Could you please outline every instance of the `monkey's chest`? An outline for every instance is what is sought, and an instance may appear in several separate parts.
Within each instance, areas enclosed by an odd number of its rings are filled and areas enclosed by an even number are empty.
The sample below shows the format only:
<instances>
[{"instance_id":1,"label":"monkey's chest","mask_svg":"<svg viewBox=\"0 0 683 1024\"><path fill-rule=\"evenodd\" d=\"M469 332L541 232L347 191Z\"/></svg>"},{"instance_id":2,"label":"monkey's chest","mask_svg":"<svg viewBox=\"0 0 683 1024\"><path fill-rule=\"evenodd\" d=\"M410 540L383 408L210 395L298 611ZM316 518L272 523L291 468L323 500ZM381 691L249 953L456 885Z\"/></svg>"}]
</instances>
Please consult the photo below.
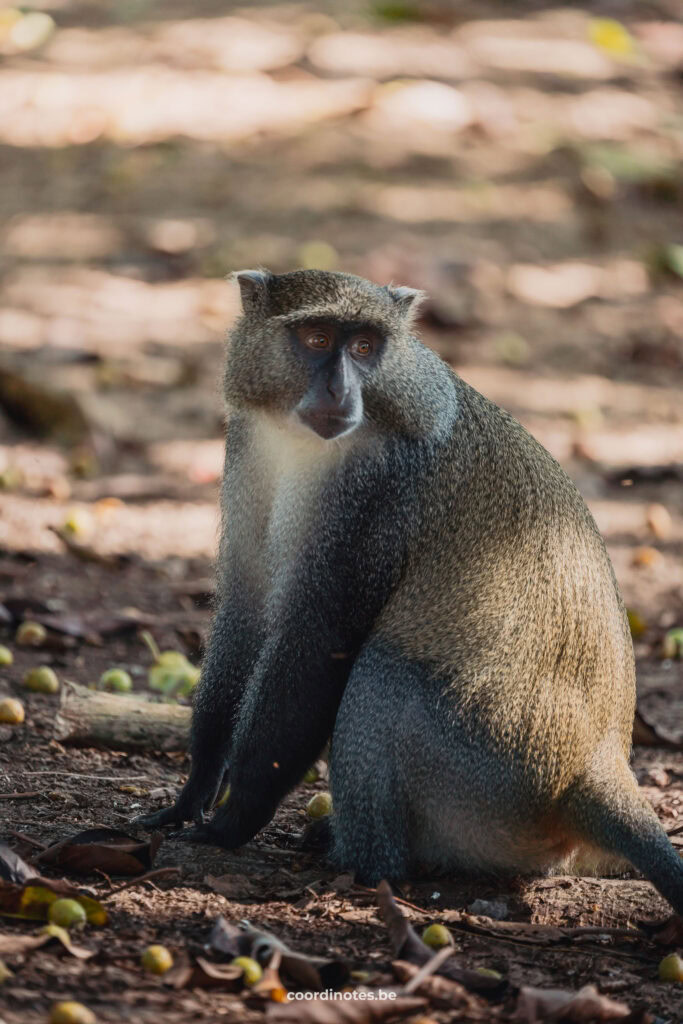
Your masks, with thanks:
<instances>
[{"instance_id":1,"label":"monkey's chest","mask_svg":"<svg viewBox=\"0 0 683 1024\"><path fill-rule=\"evenodd\" d=\"M319 518L319 505L320 483L306 474L290 473L280 477L277 481L272 500L268 522L265 556L267 569L272 578L285 568L294 563Z\"/></svg>"}]
</instances>

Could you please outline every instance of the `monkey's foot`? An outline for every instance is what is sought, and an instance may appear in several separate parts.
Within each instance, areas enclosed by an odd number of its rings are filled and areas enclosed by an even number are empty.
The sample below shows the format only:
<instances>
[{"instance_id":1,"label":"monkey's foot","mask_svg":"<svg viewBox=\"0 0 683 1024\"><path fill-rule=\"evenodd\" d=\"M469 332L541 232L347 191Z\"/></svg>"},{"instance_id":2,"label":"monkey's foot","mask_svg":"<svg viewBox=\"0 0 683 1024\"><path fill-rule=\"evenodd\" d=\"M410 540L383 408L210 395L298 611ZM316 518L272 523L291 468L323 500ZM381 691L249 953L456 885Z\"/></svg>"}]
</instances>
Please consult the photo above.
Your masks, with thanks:
<instances>
[{"instance_id":1,"label":"monkey's foot","mask_svg":"<svg viewBox=\"0 0 683 1024\"><path fill-rule=\"evenodd\" d=\"M203 823L203 811L196 818L194 815L185 813L183 809L174 805L150 814L139 815L132 819L132 824L138 824L150 829L174 825L181 825L188 819L194 819L199 826Z\"/></svg>"},{"instance_id":2,"label":"monkey's foot","mask_svg":"<svg viewBox=\"0 0 683 1024\"><path fill-rule=\"evenodd\" d=\"M169 838L180 841L198 844L214 845L219 847L224 845L220 840L220 835L215 831L198 823L195 827L181 829L175 832L170 833Z\"/></svg>"}]
</instances>

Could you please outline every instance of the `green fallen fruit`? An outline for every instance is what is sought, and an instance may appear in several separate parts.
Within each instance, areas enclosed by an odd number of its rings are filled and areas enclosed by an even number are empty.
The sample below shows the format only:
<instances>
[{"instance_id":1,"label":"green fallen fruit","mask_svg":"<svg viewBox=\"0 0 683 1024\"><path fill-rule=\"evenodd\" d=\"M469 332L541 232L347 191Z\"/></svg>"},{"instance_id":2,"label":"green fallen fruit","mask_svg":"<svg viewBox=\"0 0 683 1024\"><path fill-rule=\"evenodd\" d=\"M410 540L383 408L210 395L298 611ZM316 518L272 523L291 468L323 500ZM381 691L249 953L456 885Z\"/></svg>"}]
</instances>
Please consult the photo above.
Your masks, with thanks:
<instances>
[{"instance_id":1,"label":"green fallen fruit","mask_svg":"<svg viewBox=\"0 0 683 1024\"><path fill-rule=\"evenodd\" d=\"M9 666L13 664L14 658L12 651L7 647L3 645L0 645L0 666L3 667Z\"/></svg>"},{"instance_id":2,"label":"green fallen fruit","mask_svg":"<svg viewBox=\"0 0 683 1024\"><path fill-rule=\"evenodd\" d=\"M683 958L676 953L671 953L663 958L660 962L658 969L658 974L659 980L666 982L683 983Z\"/></svg>"},{"instance_id":3,"label":"green fallen fruit","mask_svg":"<svg viewBox=\"0 0 683 1024\"><path fill-rule=\"evenodd\" d=\"M48 914L48 918L50 922L66 929L83 927L87 921L85 910L79 902L73 899L65 898L61 898L53 902L50 906Z\"/></svg>"},{"instance_id":4,"label":"green fallen fruit","mask_svg":"<svg viewBox=\"0 0 683 1024\"><path fill-rule=\"evenodd\" d=\"M435 923L425 928L422 934L422 941L431 948L437 950L454 944L451 934L447 928L443 925Z\"/></svg>"},{"instance_id":5,"label":"green fallen fruit","mask_svg":"<svg viewBox=\"0 0 683 1024\"><path fill-rule=\"evenodd\" d=\"M14 725L23 723L25 716L25 710L23 705L19 700L12 698L5 698L0 701L0 723Z\"/></svg>"},{"instance_id":6,"label":"green fallen fruit","mask_svg":"<svg viewBox=\"0 0 683 1024\"><path fill-rule=\"evenodd\" d=\"M314 795L307 804L306 811L309 817L315 820L323 818L330 815L332 811L332 800L330 792L322 792Z\"/></svg>"},{"instance_id":7,"label":"green fallen fruit","mask_svg":"<svg viewBox=\"0 0 683 1024\"><path fill-rule=\"evenodd\" d=\"M232 960L231 964L242 969L246 985L250 987L256 984L262 978L263 974L262 968L258 962L252 958L247 956L241 956Z\"/></svg>"},{"instance_id":8,"label":"green fallen fruit","mask_svg":"<svg viewBox=\"0 0 683 1024\"><path fill-rule=\"evenodd\" d=\"M173 965L173 958L169 950L165 947L161 945L151 945L146 948L141 957L141 963L144 969L151 973L160 975L166 973Z\"/></svg>"},{"instance_id":9,"label":"green fallen fruit","mask_svg":"<svg viewBox=\"0 0 683 1024\"><path fill-rule=\"evenodd\" d=\"M133 682L129 673L122 669L113 668L106 671L100 676L98 688L113 692L124 693L130 692L133 687Z\"/></svg>"},{"instance_id":10,"label":"green fallen fruit","mask_svg":"<svg viewBox=\"0 0 683 1024\"><path fill-rule=\"evenodd\" d=\"M22 646L40 646L47 639L47 631L42 624L30 620L26 620L18 626L15 636L16 643Z\"/></svg>"},{"instance_id":11,"label":"green fallen fruit","mask_svg":"<svg viewBox=\"0 0 683 1024\"><path fill-rule=\"evenodd\" d=\"M23 682L25 688L34 692L48 694L54 694L58 692L60 688L59 680L55 672L50 668L46 666L41 666L30 670L25 674Z\"/></svg>"},{"instance_id":12,"label":"green fallen fruit","mask_svg":"<svg viewBox=\"0 0 683 1024\"><path fill-rule=\"evenodd\" d=\"M50 1011L49 1024L96 1024L96 1018L92 1011L82 1004L74 1001L66 1001L55 1004Z\"/></svg>"},{"instance_id":13,"label":"green fallen fruit","mask_svg":"<svg viewBox=\"0 0 683 1024\"><path fill-rule=\"evenodd\" d=\"M155 660L153 664L148 671L148 681L150 688L162 693L167 697L187 696L195 687L200 677L200 669L192 665L185 655L180 652L172 650L161 652L150 633L142 632L142 638L149 648Z\"/></svg>"},{"instance_id":14,"label":"green fallen fruit","mask_svg":"<svg viewBox=\"0 0 683 1024\"><path fill-rule=\"evenodd\" d=\"M683 628L678 627L670 630L665 634L662 643L662 657L669 659L683 658Z\"/></svg>"}]
</instances>

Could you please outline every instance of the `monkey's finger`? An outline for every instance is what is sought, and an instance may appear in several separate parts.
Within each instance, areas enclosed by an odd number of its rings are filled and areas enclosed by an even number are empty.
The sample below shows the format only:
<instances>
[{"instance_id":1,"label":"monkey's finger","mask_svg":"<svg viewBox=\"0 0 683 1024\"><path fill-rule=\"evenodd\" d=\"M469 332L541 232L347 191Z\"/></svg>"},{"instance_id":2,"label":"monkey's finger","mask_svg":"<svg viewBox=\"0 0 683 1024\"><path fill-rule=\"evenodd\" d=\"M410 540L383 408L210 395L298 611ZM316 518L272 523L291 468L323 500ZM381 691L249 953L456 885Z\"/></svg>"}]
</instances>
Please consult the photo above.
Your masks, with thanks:
<instances>
[{"instance_id":1,"label":"monkey's finger","mask_svg":"<svg viewBox=\"0 0 683 1024\"><path fill-rule=\"evenodd\" d=\"M194 827L190 828L186 828L170 833L169 838L180 841L199 844L220 845L216 834L207 828L201 827Z\"/></svg>"},{"instance_id":2,"label":"monkey's finger","mask_svg":"<svg viewBox=\"0 0 683 1024\"><path fill-rule=\"evenodd\" d=\"M156 828L171 825L178 825L183 823L186 818L174 805L151 814L145 814L137 816L131 819L131 823L141 825L147 828Z\"/></svg>"}]
</instances>

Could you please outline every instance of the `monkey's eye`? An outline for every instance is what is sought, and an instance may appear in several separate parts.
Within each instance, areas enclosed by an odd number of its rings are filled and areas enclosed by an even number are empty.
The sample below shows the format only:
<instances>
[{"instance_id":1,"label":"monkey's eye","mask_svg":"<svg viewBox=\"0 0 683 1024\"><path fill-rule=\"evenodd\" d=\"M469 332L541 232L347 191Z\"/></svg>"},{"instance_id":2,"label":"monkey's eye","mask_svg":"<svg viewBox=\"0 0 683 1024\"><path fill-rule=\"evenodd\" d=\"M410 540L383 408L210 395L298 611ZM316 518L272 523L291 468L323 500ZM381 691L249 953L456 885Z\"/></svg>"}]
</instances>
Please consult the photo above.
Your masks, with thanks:
<instances>
[{"instance_id":1,"label":"monkey's eye","mask_svg":"<svg viewBox=\"0 0 683 1024\"><path fill-rule=\"evenodd\" d=\"M372 354L373 348L373 344L371 340L363 335L355 338L351 341L350 348L353 355L361 357L366 357Z\"/></svg>"},{"instance_id":2,"label":"monkey's eye","mask_svg":"<svg viewBox=\"0 0 683 1024\"><path fill-rule=\"evenodd\" d=\"M328 350L331 346L331 337L324 331L317 328L306 333L304 337L304 341L307 346L315 350Z\"/></svg>"}]
</instances>

